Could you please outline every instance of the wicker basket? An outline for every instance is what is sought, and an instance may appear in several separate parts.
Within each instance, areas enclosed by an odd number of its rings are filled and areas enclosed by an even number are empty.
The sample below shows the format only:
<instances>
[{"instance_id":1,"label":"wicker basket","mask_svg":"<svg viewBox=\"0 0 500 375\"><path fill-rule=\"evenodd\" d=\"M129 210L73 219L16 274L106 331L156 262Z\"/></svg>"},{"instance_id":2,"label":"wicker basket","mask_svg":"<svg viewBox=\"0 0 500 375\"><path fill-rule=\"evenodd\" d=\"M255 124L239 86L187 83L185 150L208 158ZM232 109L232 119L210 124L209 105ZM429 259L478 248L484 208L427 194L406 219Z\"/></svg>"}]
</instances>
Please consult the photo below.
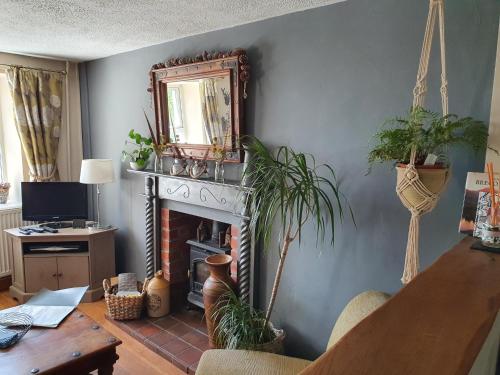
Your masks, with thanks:
<instances>
[{"instance_id":1,"label":"wicker basket","mask_svg":"<svg viewBox=\"0 0 500 375\"><path fill-rule=\"evenodd\" d=\"M116 296L118 285L112 285L108 279L103 279L103 286L105 293L105 299L108 311L110 317L116 320L128 320L139 319L144 306L144 301L145 299L148 280L143 283L137 281L137 290L142 293L138 296Z\"/></svg>"}]
</instances>

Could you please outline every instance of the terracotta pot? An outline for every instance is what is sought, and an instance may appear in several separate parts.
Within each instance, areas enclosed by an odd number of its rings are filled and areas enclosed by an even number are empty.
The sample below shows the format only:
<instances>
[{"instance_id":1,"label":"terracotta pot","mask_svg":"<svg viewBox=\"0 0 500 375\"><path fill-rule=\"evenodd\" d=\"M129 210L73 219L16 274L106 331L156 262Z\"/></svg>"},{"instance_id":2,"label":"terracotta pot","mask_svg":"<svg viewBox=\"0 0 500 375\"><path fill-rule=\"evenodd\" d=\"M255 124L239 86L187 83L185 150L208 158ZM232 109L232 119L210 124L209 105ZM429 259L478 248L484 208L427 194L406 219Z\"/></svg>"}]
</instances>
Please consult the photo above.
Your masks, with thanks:
<instances>
[{"instance_id":1,"label":"terracotta pot","mask_svg":"<svg viewBox=\"0 0 500 375\"><path fill-rule=\"evenodd\" d=\"M150 317L162 317L168 314L170 310L170 287L169 283L163 276L163 271L159 270L161 271L156 272L155 277L151 279L148 284L147 291L147 296L146 303L148 315Z\"/></svg>"},{"instance_id":2,"label":"terracotta pot","mask_svg":"<svg viewBox=\"0 0 500 375\"><path fill-rule=\"evenodd\" d=\"M441 168L434 166L416 166L421 182L426 186L428 190L436 194L440 194L444 189L450 175L450 171L449 168ZM402 195L415 207L419 205L424 199L414 188L410 187L402 192ZM406 170L406 165L402 164L398 164L397 168L397 185L404 178Z\"/></svg>"},{"instance_id":3,"label":"terracotta pot","mask_svg":"<svg viewBox=\"0 0 500 375\"><path fill-rule=\"evenodd\" d=\"M205 282L203 288L203 299L205 310L205 315L207 326L210 348L216 348L216 341L214 335L215 327L217 326L217 322L213 318L214 311L218 301L221 296L226 293L229 289L236 290L236 285L230 275L230 266L233 258L229 255L223 254L211 255L205 259L205 262L208 266L210 275Z\"/></svg>"}]
</instances>

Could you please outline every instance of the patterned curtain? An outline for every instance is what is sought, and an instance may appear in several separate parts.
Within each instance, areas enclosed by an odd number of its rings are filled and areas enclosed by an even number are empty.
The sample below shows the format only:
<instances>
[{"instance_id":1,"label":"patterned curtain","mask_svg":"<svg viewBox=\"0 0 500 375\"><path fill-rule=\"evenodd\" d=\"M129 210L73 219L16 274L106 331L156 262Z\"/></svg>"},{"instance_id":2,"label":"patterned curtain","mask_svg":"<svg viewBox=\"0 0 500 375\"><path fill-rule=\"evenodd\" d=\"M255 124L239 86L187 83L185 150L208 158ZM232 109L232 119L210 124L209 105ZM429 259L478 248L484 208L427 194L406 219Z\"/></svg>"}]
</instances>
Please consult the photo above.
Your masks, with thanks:
<instances>
[{"instance_id":1,"label":"patterned curtain","mask_svg":"<svg viewBox=\"0 0 500 375\"><path fill-rule=\"evenodd\" d=\"M210 78L206 79L202 79L199 85L202 108L202 114L209 143L213 145L215 137L217 140L217 144L223 145L224 136L219 114L218 111L217 98L217 94L214 80Z\"/></svg>"},{"instance_id":2,"label":"patterned curtain","mask_svg":"<svg viewBox=\"0 0 500 375\"><path fill-rule=\"evenodd\" d=\"M7 75L14 106L15 122L25 156L29 167L31 180L36 181L55 181L59 179L56 162L62 117L63 74L59 73L49 72L14 67L7 70Z\"/></svg>"}]
</instances>

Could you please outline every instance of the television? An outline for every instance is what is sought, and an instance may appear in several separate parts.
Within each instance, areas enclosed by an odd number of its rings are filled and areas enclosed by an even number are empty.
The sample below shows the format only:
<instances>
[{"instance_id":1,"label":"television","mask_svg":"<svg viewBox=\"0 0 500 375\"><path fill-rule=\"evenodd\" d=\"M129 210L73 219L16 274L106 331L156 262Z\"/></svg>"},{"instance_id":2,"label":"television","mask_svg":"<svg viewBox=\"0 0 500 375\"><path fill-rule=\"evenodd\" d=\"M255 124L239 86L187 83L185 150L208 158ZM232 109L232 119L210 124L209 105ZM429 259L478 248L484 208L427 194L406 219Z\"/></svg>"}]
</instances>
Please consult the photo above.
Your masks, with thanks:
<instances>
[{"instance_id":1,"label":"television","mask_svg":"<svg viewBox=\"0 0 500 375\"><path fill-rule=\"evenodd\" d=\"M69 221L76 219L88 219L87 185L75 182L21 182L22 206L22 216L24 221L52 222Z\"/></svg>"}]
</instances>

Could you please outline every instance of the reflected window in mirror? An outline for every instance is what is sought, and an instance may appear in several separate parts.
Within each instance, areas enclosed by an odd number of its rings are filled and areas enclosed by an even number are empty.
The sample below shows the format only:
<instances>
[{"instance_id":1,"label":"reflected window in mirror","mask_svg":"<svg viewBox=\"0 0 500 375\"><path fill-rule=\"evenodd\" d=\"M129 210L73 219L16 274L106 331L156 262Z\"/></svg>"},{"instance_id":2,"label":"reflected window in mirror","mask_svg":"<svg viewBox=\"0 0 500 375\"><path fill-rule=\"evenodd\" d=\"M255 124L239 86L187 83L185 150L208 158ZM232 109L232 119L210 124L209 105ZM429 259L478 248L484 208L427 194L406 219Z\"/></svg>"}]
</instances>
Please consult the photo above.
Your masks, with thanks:
<instances>
[{"instance_id":1,"label":"reflected window in mirror","mask_svg":"<svg viewBox=\"0 0 500 375\"><path fill-rule=\"evenodd\" d=\"M171 143L192 144L210 145L215 144L227 146L231 144L233 134L231 88L230 76L226 74L221 76L167 82L167 95L169 119L169 134Z\"/></svg>"}]
</instances>

